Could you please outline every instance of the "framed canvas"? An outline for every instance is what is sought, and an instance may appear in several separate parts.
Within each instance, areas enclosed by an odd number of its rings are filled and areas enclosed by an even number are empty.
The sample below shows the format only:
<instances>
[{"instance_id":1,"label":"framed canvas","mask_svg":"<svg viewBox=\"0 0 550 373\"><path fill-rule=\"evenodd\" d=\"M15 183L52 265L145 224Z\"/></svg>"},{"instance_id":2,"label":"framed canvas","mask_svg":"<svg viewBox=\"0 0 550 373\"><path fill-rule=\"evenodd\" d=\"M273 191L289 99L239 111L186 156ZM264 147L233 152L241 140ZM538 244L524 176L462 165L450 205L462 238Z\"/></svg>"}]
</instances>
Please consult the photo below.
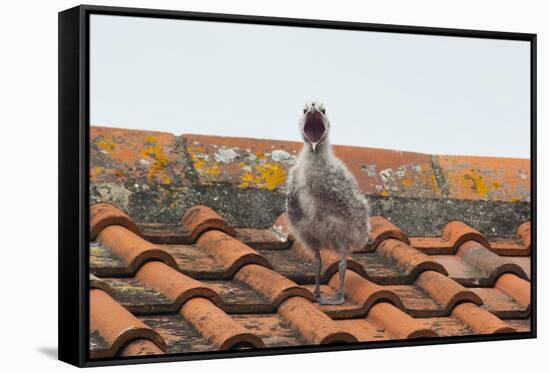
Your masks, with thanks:
<instances>
[{"instance_id":1,"label":"framed canvas","mask_svg":"<svg viewBox=\"0 0 550 373\"><path fill-rule=\"evenodd\" d=\"M110 7L82 6L59 12L59 359L78 366L90 366L235 357L530 338L536 337L536 35L532 34Z\"/></svg>"}]
</instances>

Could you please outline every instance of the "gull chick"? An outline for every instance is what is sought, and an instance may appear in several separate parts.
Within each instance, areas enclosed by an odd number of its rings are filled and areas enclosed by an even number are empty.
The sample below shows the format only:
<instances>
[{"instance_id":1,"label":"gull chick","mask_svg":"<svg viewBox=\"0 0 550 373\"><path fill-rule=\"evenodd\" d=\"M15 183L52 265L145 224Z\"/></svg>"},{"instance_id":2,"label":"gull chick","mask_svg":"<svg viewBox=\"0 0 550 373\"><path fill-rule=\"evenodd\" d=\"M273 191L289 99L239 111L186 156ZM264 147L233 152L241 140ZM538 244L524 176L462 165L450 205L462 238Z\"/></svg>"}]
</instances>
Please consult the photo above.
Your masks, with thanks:
<instances>
[{"instance_id":1,"label":"gull chick","mask_svg":"<svg viewBox=\"0 0 550 373\"><path fill-rule=\"evenodd\" d=\"M367 243L370 231L369 220L369 207L366 199L359 189L356 180L343 163L333 155L329 141L330 124L323 104L316 102L309 102L305 106L299 121L299 126L304 145L296 163L289 172L287 183L286 206L292 233L305 248L313 253L315 270L315 288L314 295L319 304L340 304L344 302L344 284L347 265L346 258L350 252L364 247ZM335 297L325 297L320 290L320 275L322 264L320 252L321 248L335 251L339 256L339 286Z\"/></svg>"}]
</instances>

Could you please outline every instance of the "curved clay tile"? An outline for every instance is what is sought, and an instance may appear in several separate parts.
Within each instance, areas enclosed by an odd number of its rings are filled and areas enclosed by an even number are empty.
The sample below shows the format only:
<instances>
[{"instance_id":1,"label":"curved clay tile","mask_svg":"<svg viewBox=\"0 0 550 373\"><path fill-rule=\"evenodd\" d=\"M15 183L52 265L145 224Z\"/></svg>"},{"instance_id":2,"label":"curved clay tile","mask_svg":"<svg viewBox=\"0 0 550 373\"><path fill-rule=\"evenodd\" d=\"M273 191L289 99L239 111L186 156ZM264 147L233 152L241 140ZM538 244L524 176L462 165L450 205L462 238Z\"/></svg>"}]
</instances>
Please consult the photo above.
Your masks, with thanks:
<instances>
[{"instance_id":1,"label":"curved clay tile","mask_svg":"<svg viewBox=\"0 0 550 373\"><path fill-rule=\"evenodd\" d=\"M346 343L357 342L357 339L349 333L344 331L338 324L317 308L309 301L301 297L293 297L284 301L279 308L278 313L290 323L309 343L314 344Z\"/></svg>"},{"instance_id":2,"label":"curved clay tile","mask_svg":"<svg viewBox=\"0 0 550 373\"><path fill-rule=\"evenodd\" d=\"M199 236L206 231L214 229L224 232L232 237L236 235L234 228L227 223L222 217L209 207L202 205L195 205L187 210L181 220L181 226L188 236L188 242L192 243L196 241Z\"/></svg>"},{"instance_id":3,"label":"curved clay tile","mask_svg":"<svg viewBox=\"0 0 550 373\"><path fill-rule=\"evenodd\" d=\"M193 279L168 266L164 263L156 261L152 261L144 264L134 276L151 288L173 301L173 310L176 311L188 300L195 297L201 297L209 299L219 307L223 306L222 298L213 290L199 281Z\"/></svg>"},{"instance_id":4,"label":"curved clay tile","mask_svg":"<svg viewBox=\"0 0 550 373\"><path fill-rule=\"evenodd\" d=\"M389 303L381 302L372 306L367 316L367 321L384 329L385 333L393 339L401 339L425 337L438 337L437 333L430 329L424 327L424 326L421 322Z\"/></svg>"},{"instance_id":5,"label":"curved clay tile","mask_svg":"<svg viewBox=\"0 0 550 373\"><path fill-rule=\"evenodd\" d=\"M530 221L528 221L523 223L517 228L516 233L517 235L521 240L524 246L529 249L531 248L531 225Z\"/></svg>"},{"instance_id":6,"label":"curved clay tile","mask_svg":"<svg viewBox=\"0 0 550 373\"><path fill-rule=\"evenodd\" d=\"M531 302L531 291L530 282L527 281L519 277L514 274L507 273L500 276L495 283L495 287L503 291L511 297L517 302L526 308L530 308Z\"/></svg>"},{"instance_id":7,"label":"curved clay tile","mask_svg":"<svg viewBox=\"0 0 550 373\"><path fill-rule=\"evenodd\" d=\"M524 279L528 279L528 276L522 268L517 264L510 261L505 257L499 256L480 244L476 241L465 241L460 247L456 255L469 264L479 269L489 277L489 281L492 285L503 273L513 273Z\"/></svg>"},{"instance_id":8,"label":"curved clay tile","mask_svg":"<svg viewBox=\"0 0 550 373\"><path fill-rule=\"evenodd\" d=\"M109 284L92 274L89 274L89 285L90 289L98 289L102 290L108 294L112 296L113 292Z\"/></svg>"},{"instance_id":9,"label":"curved clay tile","mask_svg":"<svg viewBox=\"0 0 550 373\"><path fill-rule=\"evenodd\" d=\"M224 267L231 277L241 268L245 265L252 264L257 264L268 268L272 268L268 261L256 251L234 238L221 231L215 230L209 230L202 234L197 241L197 246L206 252Z\"/></svg>"},{"instance_id":10,"label":"curved clay tile","mask_svg":"<svg viewBox=\"0 0 550 373\"><path fill-rule=\"evenodd\" d=\"M473 228L461 221L451 221L443 228L442 233L442 237L452 247L454 253L465 241L475 241L487 248L490 248L490 245L487 239L479 232Z\"/></svg>"},{"instance_id":11,"label":"curved clay tile","mask_svg":"<svg viewBox=\"0 0 550 373\"><path fill-rule=\"evenodd\" d=\"M164 352L160 349L152 342L146 339L138 339L131 341L126 345L122 347L118 355L123 357L130 356L140 356L155 355L164 354Z\"/></svg>"},{"instance_id":12,"label":"curved clay tile","mask_svg":"<svg viewBox=\"0 0 550 373\"><path fill-rule=\"evenodd\" d=\"M446 315L448 315L457 304L466 302L467 301L479 305L483 303L480 297L472 291L467 289L452 279L437 272L431 271L425 271L420 274L415 283L424 290L436 301L443 306Z\"/></svg>"},{"instance_id":13,"label":"curved clay tile","mask_svg":"<svg viewBox=\"0 0 550 373\"><path fill-rule=\"evenodd\" d=\"M372 282L352 271L348 270L346 273L344 284L344 291L345 295L350 297L354 301L362 306L360 315L365 316L373 305L382 301L392 304L400 309L404 309L404 306L399 296L392 291L384 289L383 287ZM338 288L339 282L339 274L334 274L330 280L329 285L334 288Z\"/></svg>"},{"instance_id":14,"label":"curved clay tile","mask_svg":"<svg viewBox=\"0 0 550 373\"><path fill-rule=\"evenodd\" d=\"M115 356L122 346L135 339L146 339L152 342L162 351L166 351L166 344L163 338L155 331L139 320L119 304L104 291L97 289L93 289L89 291L90 323L90 334L98 333L106 344L98 349L91 349L90 354L91 358L98 358Z\"/></svg>"},{"instance_id":15,"label":"curved clay tile","mask_svg":"<svg viewBox=\"0 0 550 373\"><path fill-rule=\"evenodd\" d=\"M171 266L177 269L177 265L174 259L170 254L147 241L143 239L123 226L117 225L111 225L102 230L97 239L101 244L107 247L127 265L122 271L126 274L132 274L146 261L154 259L162 261Z\"/></svg>"},{"instance_id":16,"label":"curved clay tile","mask_svg":"<svg viewBox=\"0 0 550 373\"><path fill-rule=\"evenodd\" d=\"M467 302L458 305L452 310L452 315L466 323L476 334L489 334L513 332L517 331L496 316L480 307L472 303Z\"/></svg>"},{"instance_id":17,"label":"curved clay tile","mask_svg":"<svg viewBox=\"0 0 550 373\"><path fill-rule=\"evenodd\" d=\"M280 215L276 220L273 225L273 228L284 236L290 241L294 241L294 237L292 233L290 228L290 224L287 213L285 212Z\"/></svg>"},{"instance_id":18,"label":"curved clay tile","mask_svg":"<svg viewBox=\"0 0 550 373\"><path fill-rule=\"evenodd\" d=\"M371 231L369 235L370 242L371 242L368 246L368 251L375 251L382 241L386 239L392 238L403 242L407 244L411 244L409 238L397 227L384 217L378 216L373 216L368 220L370 221Z\"/></svg>"},{"instance_id":19,"label":"curved clay tile","mask_svg":"<svg viewBox=\"0 0 550 373\"><path fill-rule=\"evenodd\" d=\"M90 206L90 240L94 240L103 229L111 225L119 225L124 227L138 235L141 234L138 227L127 214L109 203L98 203Z\"/></svg>"},{"instance_id":20,"label":"curved clay tile","mask_svg":"<svg viewBox=\"0 0 550 373\"><path fill-rule=\"evenodd\" d=\"M209 300L204 298L192 298L186 302L180 310L180 314L198 330L200 334L221 350L233 349L247 346L257 348L261 348L265 347L263 341L257 336L251 333L240 324L228 315Z\"/></svg>"},{"instance_id":21,"label":"curved clay tile","mask_svg":"<svg viewBox=\"0 0 550 373\"><path fill-rule=\"evenodd\" d=\"M386 257L395 260L400 268L408 275L408 282L412 282L421 272L429 270L448 275L447 270L439 263L433 260L427 255L418 250L411 247L407 244L395 239L386 239L378 247L377 252Z\"/></svg>"},{"instance_id":22,"label":"curved clay tile","mask_svg":"<svg viewBox=\"0 0 550 373\"><path fill-rule=\"evenodd\" d=\"M299 296L313 302L313 294L307 289L298 285L292 281L272 270L262 266L251 264L243 267L238 271L234 278L247 284L267 298L275 307L279 307L282 302L290 297Z\"/></svg>"}]
</instances>

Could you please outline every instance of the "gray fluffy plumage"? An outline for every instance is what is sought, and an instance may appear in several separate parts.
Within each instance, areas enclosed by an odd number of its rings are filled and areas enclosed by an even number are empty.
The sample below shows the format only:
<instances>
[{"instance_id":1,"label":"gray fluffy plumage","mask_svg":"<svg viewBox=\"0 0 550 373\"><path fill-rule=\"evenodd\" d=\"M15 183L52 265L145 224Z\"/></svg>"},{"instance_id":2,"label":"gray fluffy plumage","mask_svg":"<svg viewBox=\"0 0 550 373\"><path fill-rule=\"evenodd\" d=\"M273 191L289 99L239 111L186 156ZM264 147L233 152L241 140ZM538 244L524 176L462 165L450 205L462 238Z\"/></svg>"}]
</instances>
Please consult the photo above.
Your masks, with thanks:
<instances>
[{"instance_id":1,"label":"gray fluffy plumage","mask_svg":"<svg viewBox=\"0 0 550 373\"><path fill-rule=\"evenodd\" d=\"M343 288L346 266L346 256L352 251L363 248L367 243L370 230L369 221L369 207L366 199L359 190L356 180L343 163L333 155L328 138L330 124L323 104L312 102L305 105L300 121L300 129L304 142L304 146L289 174L287 185L286 206L292 232L298 241L315 255L316 283L315 296L321 304L341 304L344 300ZM322 264L319 252L321 248L329 249L335 251L340 255L339 272L340 279L338 292L335 298L326 298L320 294L320 271Z\"/></svg>"}]
</instances>

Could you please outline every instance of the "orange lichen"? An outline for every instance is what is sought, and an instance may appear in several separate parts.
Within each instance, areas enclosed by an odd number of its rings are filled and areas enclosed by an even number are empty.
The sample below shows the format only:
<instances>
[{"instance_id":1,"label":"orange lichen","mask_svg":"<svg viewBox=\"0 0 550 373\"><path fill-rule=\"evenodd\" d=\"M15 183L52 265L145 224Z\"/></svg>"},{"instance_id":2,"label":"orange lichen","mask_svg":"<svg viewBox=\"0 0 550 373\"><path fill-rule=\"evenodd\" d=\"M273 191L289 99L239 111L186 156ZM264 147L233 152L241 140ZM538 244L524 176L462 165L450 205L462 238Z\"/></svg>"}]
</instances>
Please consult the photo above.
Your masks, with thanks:
<instances>
[{"instance_id":1,"label":"orange lichen","mask_svg":"<svg viewBox=\"0 0 550 373\"><path fill-rule=\"evenodd\" d=\"M260 151L256 151L255 156L256 154L257 159L261 160L265 159L265 155L264 153Z\"/></svg>"}]
</instances>

